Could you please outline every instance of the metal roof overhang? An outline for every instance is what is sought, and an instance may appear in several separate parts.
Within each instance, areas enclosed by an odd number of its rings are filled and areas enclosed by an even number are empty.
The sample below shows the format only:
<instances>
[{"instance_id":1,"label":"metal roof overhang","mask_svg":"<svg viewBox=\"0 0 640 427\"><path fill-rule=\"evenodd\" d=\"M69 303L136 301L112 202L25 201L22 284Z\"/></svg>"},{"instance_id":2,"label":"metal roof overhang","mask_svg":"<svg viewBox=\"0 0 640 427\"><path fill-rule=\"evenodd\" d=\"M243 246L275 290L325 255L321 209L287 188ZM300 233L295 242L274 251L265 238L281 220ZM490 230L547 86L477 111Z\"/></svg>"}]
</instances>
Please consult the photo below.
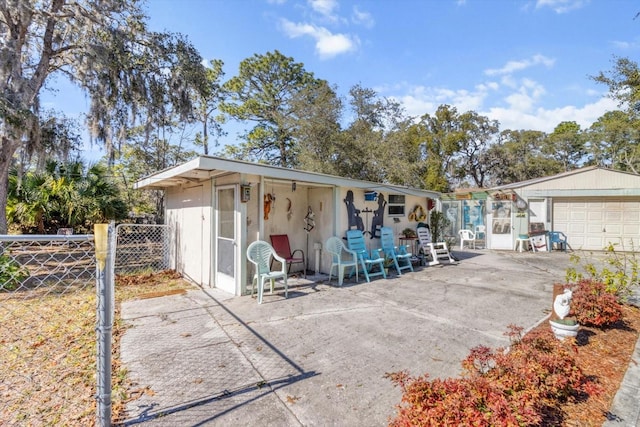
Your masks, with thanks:
<instances>
[{"instance_id":1,"label":"metal roof overhang","mask_svg":"<svg viewBox=\"0 0 640 427\"><path fill-rule=\"evenodd\" d=\"M440 193L426 190L388 184L383 184L357 180L329 175L243 161L226 159L209 156L201 156L197 158L177 166L159 172L143 179L134 184L134 189L164 189L191 182L198 182L230 174L238 173L262 176L267 180L274 180L290 182L295 182L301 185L348 187L372 191L402 194L435 199L440 199Z\"/></svg>"}]
</instances>

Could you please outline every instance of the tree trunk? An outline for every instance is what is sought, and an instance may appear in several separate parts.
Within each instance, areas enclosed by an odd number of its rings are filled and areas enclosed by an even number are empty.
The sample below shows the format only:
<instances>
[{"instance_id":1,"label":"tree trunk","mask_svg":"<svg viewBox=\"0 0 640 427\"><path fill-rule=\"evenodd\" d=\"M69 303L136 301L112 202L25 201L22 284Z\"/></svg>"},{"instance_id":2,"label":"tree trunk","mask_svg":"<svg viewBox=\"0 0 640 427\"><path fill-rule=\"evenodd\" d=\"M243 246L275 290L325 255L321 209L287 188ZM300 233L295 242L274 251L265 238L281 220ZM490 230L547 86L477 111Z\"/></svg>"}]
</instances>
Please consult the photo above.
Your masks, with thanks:
<instances>
[{"instance_id":1,"label":"tree trunk","mask_svg":"<svg viewBox=\"0 0 640 427\"><path fill-rule=\"evenodd\" d=\"M11 165L11 160L17 148L14 144L10 143L7 138L2 138L2 142L0 146L0 234L7 234L8 230L7 217L8 181L9 172Z\"/></svg>"}]
</instances>

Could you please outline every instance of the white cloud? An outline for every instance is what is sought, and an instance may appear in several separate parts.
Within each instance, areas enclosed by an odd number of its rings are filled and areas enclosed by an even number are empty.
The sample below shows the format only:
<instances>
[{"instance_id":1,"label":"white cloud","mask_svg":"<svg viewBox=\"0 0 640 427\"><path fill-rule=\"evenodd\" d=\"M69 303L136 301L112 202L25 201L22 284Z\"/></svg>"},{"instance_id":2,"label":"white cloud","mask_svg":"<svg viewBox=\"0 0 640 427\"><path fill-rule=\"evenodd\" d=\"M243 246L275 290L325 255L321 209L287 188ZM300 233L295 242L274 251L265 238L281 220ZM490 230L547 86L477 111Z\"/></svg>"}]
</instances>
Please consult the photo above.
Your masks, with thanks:
<instances>
[{"instance_id":1,"label":"white cloud","mask_svg":"<svg viewBox=\"0 0 640 427\"><path fill-rule=\"evenodd\" d=\"M488 87L479 84L475 91L459 90L452 90L444 88L432 88L421 86L412 87L408 89L404 95L391 95L390 98L394 99L401 103L408 115L419 117L427 113L432 114L441 105L446 104L454 106L461 112L472 110L476 111L481 108L487 95Z\"/></svg>"},{"instance_id":2,"label":"white cloud","mask_svg":"<svg viewBox=\"0 0 640 427\"><path fill-rule=\"evenodd\" d=\"M543 65L550 69L554 64L556 59L552 59L540 54L532 56L531 58L517 61L510 61L505 64L502 68L498 69L489 69L485 70L485 74L490 76L497 75L508 75L513 73L517 71L521 71L528 68L538 65Z\"/></svg>"},{"instance_id":3,"label":"white cloud","mask_svg":"<svg viewBox=\"0 0 640 427\"><path fill-rule=\"evenodd\" d=\"M472 110L500 123L500 130L513 129L539 130L550 133L562 121L575 121L584 129L589 127L606 112L619 109L615 100L600 96L593 101L582 106L567 105L562 107L547 109L538 106L546 93L545 88L540 84L530 79L522 79L515 89L499 98L494 98L503 87L494 82L479 84L472 91L420 86L411 86L405 83L394 87L381 88L378 92L401 103L408 115L419 118L425 114L434 114L439 106L445 104L453 106L461 113Z\"/></svg>"},{"instance_id":4,"label":"white cloud","mask_svg":"<svg viewBox=\"0 0 640 427\"><path fill-rule=\"evenodd\" d=\"M536 8L548 7L557 13L560 14L564 13L581 8L588 3L588 0L537 0L536 4Z\"/></svg>"},{"instance_id":5,"label":"white cloud","mask_svg":"<svg viewBox=\"0 0 640 427\"><path fill-rule=\"evenodd\" d=\"M539 108L530 112L518 111L518 110L499 107L494 107L481 114L500 122L500 128L503 130L507 129L518 130L524 129L529 130L540 130L548 133L553 132L554 128L560 123L564 121L574 121L580 125L582 129L587 129L599 118L608 111L618 110L617 102L607 97L603 97L592 103L584 105L583 107L572 106L568 106L552 109L547 109Z\"/></svg>"},{"instance_id":6,"label":"white cloud","mask_svg":"<svg viewBox=\"0 0 640 427\"><path fill-rule=\"evenodd\" d=\"M487 82L475 86L478 91L484 91L486 92L490 90L496 90L499 88L499 84L496 82Z\"/></svg>"},{"instance_id":7,"label":"white cloud","mask_svg":"<svg viewBox=\"0 0 640 427\"><path fill-rule=\"evenodd\" d=\"M375 25L375 21L370 13L365 11L361 11L358 7L354 5L352 15L352 21L357 24L362 25L366 28L371 28Z\"/></svg>"},{"instance_id":8,"label":"white cloud","mask_svg":"<svg viewBox=\"0 0 640 427\"><path fill-rule=\"evenodd\" d=\"M640 46L640 42L636 39L637 40L629 41L623 41L615 40L611 42L612 46L617 49L622 50L636 49Z\"/></svg>"},{"instance_id":9,"label":"white cloud","mask_svg":"<svg viewBox=\"0 0 640 427\"><path fill-rule=\"evenodd\" d=\"M333 15L334 10L338 8L338 4L337 0L308 0L308 3L315 12L320 14L332 20L336 19L335 18L334 13Z\"/></svg>"},{"instance_id":10,"label":"white cloud","mask_svg":"<svg viewBox=\"0 0 640 427\"><path fill-rule=\"evenodd\" d=\"M320 57L324 59L334 57L338 55L356 50L360 43L357 37L344 34L334 34L324 27L319 27L312 24L300 23L294 23L282 18L281 23L282 28L286 35L291 38L295 38L303 36L310 36L316 41L315 45L316 51Z\"/></svg>"}]
</instances>

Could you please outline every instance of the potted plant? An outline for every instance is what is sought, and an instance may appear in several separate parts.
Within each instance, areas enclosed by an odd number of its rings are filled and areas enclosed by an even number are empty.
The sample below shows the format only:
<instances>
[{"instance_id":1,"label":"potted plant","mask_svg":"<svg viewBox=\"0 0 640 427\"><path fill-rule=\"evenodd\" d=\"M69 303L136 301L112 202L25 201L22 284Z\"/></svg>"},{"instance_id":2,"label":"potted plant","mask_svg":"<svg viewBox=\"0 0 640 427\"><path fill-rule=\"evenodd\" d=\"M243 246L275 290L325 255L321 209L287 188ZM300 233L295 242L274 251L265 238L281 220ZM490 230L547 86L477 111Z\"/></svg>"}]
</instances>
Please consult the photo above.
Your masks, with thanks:
<instances>
[{"instance_id":1,"label":"potted plant","mask_svg":"<svg viewBox=\"0 0 640 427\"><path fill-rule=\"evenodd\" d=\"M417 237L416 231L414 229L410 228L405 228L402 232L405 238L413 238Z\"/></svg>"}]
</instances>

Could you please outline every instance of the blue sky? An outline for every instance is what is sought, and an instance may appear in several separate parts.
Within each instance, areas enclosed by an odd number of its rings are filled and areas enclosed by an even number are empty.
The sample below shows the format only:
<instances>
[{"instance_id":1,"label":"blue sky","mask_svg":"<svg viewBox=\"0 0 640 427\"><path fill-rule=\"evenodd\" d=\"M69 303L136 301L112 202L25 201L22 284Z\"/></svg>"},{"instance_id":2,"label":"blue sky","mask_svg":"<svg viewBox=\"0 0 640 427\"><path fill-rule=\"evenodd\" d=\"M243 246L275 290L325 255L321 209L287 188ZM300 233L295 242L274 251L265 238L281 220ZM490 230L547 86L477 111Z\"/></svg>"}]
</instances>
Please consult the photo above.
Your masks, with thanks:
<instances>
[{"instance_id":1,"label":"blue sky","mask_svg":"<svg viewBox=\"0 0 640 427\"><path fill-rule=\"evenodd\" d=\"M440 104L454 105L460 112L472 110L500 122L500 129L532 129L550 132L560 121L575 121L585 128L607 111L618 108L607 96L607 88L592 81L589 76L612 69L614 56L627 57L637 62L640 51L640 18L634 19L640 8L640 3L628 0L264 0L149 0L146 6L151 30L178 32L187 35L205 59L222 59L227 79L235 75L242 60L254 55L276 50L304 64L305 69L337 86L339 95L345 96L355 83L376 90L379 95L400 101L409 115L433 114ZM225 143L236 141L237 125L230 125Z\"/></svg>"}]
</instances>

